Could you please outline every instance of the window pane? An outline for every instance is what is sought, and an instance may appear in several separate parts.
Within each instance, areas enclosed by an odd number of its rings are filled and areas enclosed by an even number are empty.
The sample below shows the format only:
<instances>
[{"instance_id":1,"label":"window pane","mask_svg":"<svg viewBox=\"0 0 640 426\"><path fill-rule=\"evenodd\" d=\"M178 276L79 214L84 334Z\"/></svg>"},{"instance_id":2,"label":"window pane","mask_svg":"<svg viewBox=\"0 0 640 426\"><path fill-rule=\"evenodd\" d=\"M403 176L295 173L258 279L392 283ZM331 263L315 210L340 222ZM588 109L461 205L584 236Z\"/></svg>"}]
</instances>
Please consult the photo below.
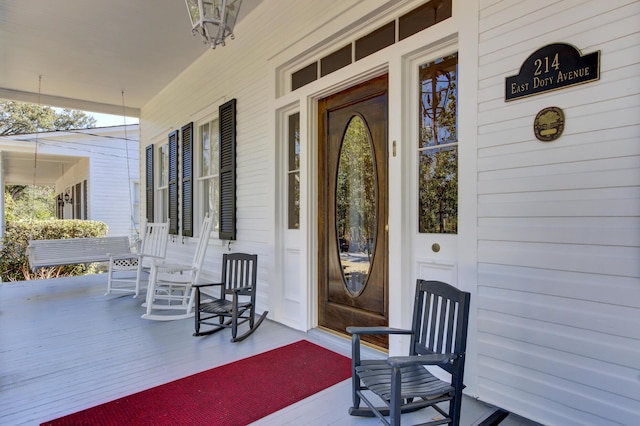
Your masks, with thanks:
<instances>
[{"instance_id":1,"label":"window pane","mask_svg":"<svg viewBox=\"0 0 640 426\"><path fill-rule=\"evenodd\" d=\"M438 149L421 152L419 162L419 233L457 233L457 195L458 191L457 172L457 146Z\"/></svg>"},{"instance_id":2,"label":"window pane","mask_svg":"<svg viewBox=\"0 0 640 426\"><path fill-rule=\"evenodd\" d=\"M200 176L204 178L200 180L202 191L202 204L203 214L209 213L213 220L213 230L219 232L219 166L219 119L216 119L204 124L199 127L199 131L201 143L201 161Z\"/></svg>"},{"instance_id":3,"label":"window pane","mask_svg":"<svg viewBox=\"0 0 640 426\"><path fill-rule=\"evenodd\" d=\"M288 191L289 195L288 204L288 229L299 229L299 224L300 206L299 202L300 188L300 179L299 172L294 172L288 174Z\"/></svg>"},{"instance_id":4,"label":"window pane","mask_svg":"<svg viewBox=\"0 0 640 426\"><path fill-rule=\"evenodd\" d=\"M164 187L168 186L168 181L169 159L168 144L165 144L160 147L160 154L161 158L160 167L160 187Z\"/></svg>"},{"instance_id":5,"label":"window pane","mask_svg":"<svg viewBox=\"0 0 640 426\"><path fill-rule=\"evenodd\" d=\"M215 119L210 123L211 133L210 154L211 162L210 164L209 175L219 175L219 120Z\"/></svg>"},{"instance_id":6,"label":"window pane","mask_svg":"<svg viewBox=\"0 0 640 426\"><path fill-rule=\"evenodd\" d=\"M300 162L300 116L298 112L289 116L288 141L288 229L299 229L300 197L300 176L299 172Z\"/></svg>"},{"instance_id":7,"label":"window pane","mask_svg":"<svg viewBox=\"0 0 640 426\"><path fill-rule=\"evenodd\" d=\"M419 158L418 171L418 210L419 233L457 233L458 191L458 152L457 129L457 54L419 66L419 126L418 154Z\"/></svg>"},{"instance_id":8,"label":"window pane","mask_svg":"<svg viewBox=\"0 0 640 426\"><path fill-rule=\"evenodd\" d=\"M205 210L208 211L213 219L213 231L219 231L219 215L218 211L219 193L219 181L218 177L214 177L202 181L204 190L203 198Z\"/></svg>"},{"instance_id":9,"label":"window pane","mask_svg":"<svg viewBox=\"0 0 640 426\"><path fill-rule=\"evenodd\" d=\"M202 146L201 165L201 176L207 176L210 174L211 164L210 151L211 141L210 136L209 123L200 126L200 134Z\"/></svg>"},{"instance_id":10,"label":"window pane","mask_svg":"<svg viewBox=\"0 0 640 426\"><path fill-rule=\"evenodd\" d=\"M317 62L314 62L295 72L291 75L292 85L292 89L290 90L295 90L317 79Z\"/></svg>"},{"instance_id":11,"label":"window pane","mask_svg":"<svg viewBox=\"0 0 640 426\"><path fill-rule=\"evenodd\" d=\"M355 59L359 60L395 43L395 21L390 22L355 41Z\"/></svg>"},{"instance_id":12,"label":"window pane","mask_svg":"<svg viewBox=\"0 0 640 426\"><path fill-rule=\"evenodd\" d=\"M420 102L420 147L423 148L457 141L457 110L456 106L457 92L457 54L431 63L419 66Z\"/></svg>"},{"instance_id":13,"label":"window pane","mask_svg":"<svg viewBox=\"0 0 640 426\"><path fill-rule=\"evenodd\" d=\"M200 126L200 135L202 143L201 168L201 176L210 176L218 174L218 157L219 155L218 151L219 147L218 142L219 137L218 130L218 121L217 119Z\"/></svg>"}]
</instances>

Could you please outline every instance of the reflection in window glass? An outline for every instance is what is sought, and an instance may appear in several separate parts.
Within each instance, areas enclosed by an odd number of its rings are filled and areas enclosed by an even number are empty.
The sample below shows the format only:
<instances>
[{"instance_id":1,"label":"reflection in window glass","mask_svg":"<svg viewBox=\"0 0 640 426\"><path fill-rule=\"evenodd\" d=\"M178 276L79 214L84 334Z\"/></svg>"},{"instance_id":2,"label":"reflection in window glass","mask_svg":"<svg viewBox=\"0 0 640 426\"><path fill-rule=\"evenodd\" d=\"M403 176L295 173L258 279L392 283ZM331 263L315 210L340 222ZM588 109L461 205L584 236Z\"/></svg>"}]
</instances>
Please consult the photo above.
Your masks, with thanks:
<instances>
[{"instance_id":1,"label":"reflection in window glass","mask_svg":"<svg viewBox=\"0 0 640 426\"><path fill-rule=\"evenodd\" d=\"M203 209L203 214L209 213L213 219L213 231L219 231L219 216L218 212L219 200L219 120L216 119L199 126L200 145L201 149L200 156L201 160L199 181L202 189Z\"/></svg>"},{"instance_id":2,"label":"reflection in window glass","mask_svg":"<svg viewBox=\"0 0 640 426\"><path fill-rule=\"evenodd\" d=\"M288 125L288 229L299 229L300 203L300 114L296 113L289 116Z\"/></svg>"},{"instance_id":3,"label":"reflection in window glass","mask_svg":"<svg viewBox=\"0 0 640 426\"><path fill-rule=\"evenodd\" d=\"M336 236L345 285L346 289L353 295L358 294L364 287L368 278L375 246L377 217L376 182L376 174L373 149L367 125L360 116L354 116L350 120L345 132L340 150L337 174L335 209Z\"/></svg>"},{"instance_id":4,"label":"reflection in window glass","mask_svg":"<svg viewBox=\"0 0 640 426\"><path fill-rule=\"evenodd\" d=\"M419 182L418 186L419 196L418 205L419 233L457 233L458 201L458 151L457 128L457 54L456 54L419 66L419 129L418 152L419 163L418 174Z\"/></svg>"},{"instance_id":5,"label":"reflection in window glass","mask_svg":"<svg viewBox=\"0 0 640 426\"><path fill-rule=\"evenodd\" d=\"M162 144L159 149L160 153L159 172L160 182L157 188L156 205L158 207L157 212L158 217L156 219L160 222L166 222L168 219L168 187L169 153L168 144Z\"/></svg>"}]
</instances>

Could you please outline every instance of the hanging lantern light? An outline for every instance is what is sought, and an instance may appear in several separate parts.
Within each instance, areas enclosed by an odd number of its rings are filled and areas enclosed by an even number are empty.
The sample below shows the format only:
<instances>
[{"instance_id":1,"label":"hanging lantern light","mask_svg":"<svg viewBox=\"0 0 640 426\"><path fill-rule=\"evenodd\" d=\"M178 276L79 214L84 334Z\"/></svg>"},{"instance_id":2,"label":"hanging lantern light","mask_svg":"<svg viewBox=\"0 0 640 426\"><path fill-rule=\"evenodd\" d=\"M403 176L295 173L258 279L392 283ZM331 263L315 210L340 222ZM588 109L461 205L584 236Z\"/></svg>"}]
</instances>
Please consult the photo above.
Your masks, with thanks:
<instances>
[{"instance_id":1,"label":"hanging lantern light","mask_svg":"<svg viewBox=\"0 0 640 426\"><path fill-rule=\"evenodd\" d=\"M198 34L203 38L203 42L210 45L214 50L218 44L225 46L225 40L228 36L234 39L233 29L235 25L242 0L185 0L191 21L194 35Z\"/></svg>"}]
</instances>

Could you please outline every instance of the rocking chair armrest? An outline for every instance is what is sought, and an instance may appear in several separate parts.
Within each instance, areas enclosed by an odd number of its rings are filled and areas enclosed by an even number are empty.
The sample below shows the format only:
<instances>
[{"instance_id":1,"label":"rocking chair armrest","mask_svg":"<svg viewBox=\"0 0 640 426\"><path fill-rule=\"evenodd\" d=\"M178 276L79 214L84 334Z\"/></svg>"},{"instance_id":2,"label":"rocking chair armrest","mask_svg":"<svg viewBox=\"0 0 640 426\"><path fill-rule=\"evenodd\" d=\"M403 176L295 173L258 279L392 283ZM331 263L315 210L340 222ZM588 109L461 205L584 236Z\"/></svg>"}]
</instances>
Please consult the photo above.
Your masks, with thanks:
<instances>
[{"instance_id":1,"label":"rocking chair armrest","mask_svg":"<svg viewBox=\"0 0 640 426\"><path fill-rule=\"evenodd\" d=\"M223 283L205 283L203 284L194 284L193 287L199 289L204 287L217 286L222 286L225 284Z\"/></svg>"},{"instance_id":2,"label":"rocking chair armrest","mask_svg":"<svg viewBox=\"0 0 640 426\"><path fill-rule=\"evenodd\" d=\"M155 261L158 259L153 258L152 269L155 269L157 271L167 273L177 273L182 272L193 271L197 270L193 266L184 264L174 264L159 262Z\"/></svg>"},{"instance_id":3,"label":"rocking chair armrest","mask_svg":"<svg viewBox=\"0 0 640 426\"><path fill-rule=\"evenodd\" d=\"M163 256L140 253L138 254L134 254L134 257L145 258L150 259L154 262L156 261L160 261L164 260L164 257Z\"/></svg>"},{"instance_id":4,"label":"rocking chair armrest","mask_svg":"<svg viewBox=\"0 0 640 426\"><path fill-rule=\"evenodd\" d=\"M411 334L414 332L412 330L378 326L376 327L350 326L346 328L347 332L354 335L358 335L367 334L371 335L390 334Z\"/></svg>"},{"instance_id":5,"label":"rocking chair armrest","mask_svg":"<svg viewBox=\"0 0 640 426\"><path fill-rule=\"evenodd\" d=\"M387 363L392 367L404 367L414 365L433 365L446 364L458 358L458 355L449 353L443 354L436 354L421 355L409 356L393 356L388 358Z\"/></svg>"}]
</instances>

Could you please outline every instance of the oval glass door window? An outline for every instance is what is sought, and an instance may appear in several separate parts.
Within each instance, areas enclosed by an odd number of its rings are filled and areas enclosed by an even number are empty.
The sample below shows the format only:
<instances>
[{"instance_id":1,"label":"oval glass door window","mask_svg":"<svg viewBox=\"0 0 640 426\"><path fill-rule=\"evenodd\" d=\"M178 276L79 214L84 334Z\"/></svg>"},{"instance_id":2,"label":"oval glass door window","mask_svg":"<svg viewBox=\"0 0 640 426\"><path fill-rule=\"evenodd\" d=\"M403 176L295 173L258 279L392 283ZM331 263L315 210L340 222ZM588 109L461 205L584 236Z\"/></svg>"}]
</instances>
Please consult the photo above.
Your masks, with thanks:
<instances>
[{"instance_id":1,"label":"oval glass door window","mask_svg":"<svg viewBox=\"0 0 640 426\"><path fill-rule=\"evenodd\" d=\"M377 186L374 153L369 131L365 122L361 117L356 115L351 118L344 134L341 145L338 163L336 186L336 226L338 249L344 284L349 293L354 296L358 295L366 285L375 249L376 233L377 196L376 191Z\"/></svg>"}]
</instances>

